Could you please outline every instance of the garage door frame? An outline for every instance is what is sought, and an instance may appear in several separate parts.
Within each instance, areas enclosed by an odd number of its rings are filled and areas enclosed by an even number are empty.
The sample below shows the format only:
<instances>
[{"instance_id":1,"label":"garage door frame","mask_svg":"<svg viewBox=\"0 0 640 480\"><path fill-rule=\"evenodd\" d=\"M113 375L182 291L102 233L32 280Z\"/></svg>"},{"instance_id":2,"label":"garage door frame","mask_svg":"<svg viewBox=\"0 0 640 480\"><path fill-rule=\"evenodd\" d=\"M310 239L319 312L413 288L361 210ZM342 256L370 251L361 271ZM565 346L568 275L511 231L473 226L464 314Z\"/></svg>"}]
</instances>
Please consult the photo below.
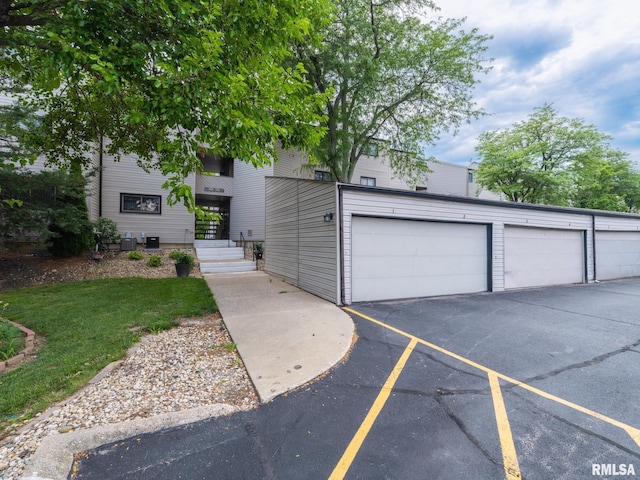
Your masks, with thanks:
<instances>
[{"instance_id":1,"label":"garage door frame","mask_svg":"<svg viewBox=\"0 0 640 480\"><path fill-rule=\"evenodd\" d=\"M384 215L360 213L355 213L351 215L351 250L350 254L351 258L351 267L350 278L353 283L353 259L354 255L353 229L354 219L359 218L367 218L384 220L405 221L424 223L439 224L472 225L485 227L486 237L486 288L485 292L493 292L493 223L485 222L462 221L456 220L440 219L413 217ZM351 287L353 290L353 285Z\"/></svg>"},{"instance_id":2,"label":"garage door frame","mask_svg":"<svg viewBox=\"0 0 640 480\"><path fill-rule=\"evenodd\" d=\"M640 230L613 230L595 229L594 236L596 240L594 243L595 246L594 251L594 277L598 280L611 280L621 278L631 278L638 275L624 276L599 276L598 271L609 268L603 264L598 265L599 257L603 255L602 248L609 240L602 238L598 239L598 236L604 234L605 236L608 234L612 235L619 234L633 234L640 236Z\"/></svg>"},{"instance_id":3,"label":"garage door frame","mask_svg":"<svg viewBox=\"0 0 640 480\"><path fill-rule=\"evenodd\" d=\"M582 229L559 228L524 225L519 224L505 223L503 236L505 249L504 256L505 266L509 261L507 251L507 243L510 237L507 232L511 229L515 229L536 231L563 232L574 232L580 234L581 244L581 250L580 254L581 262L580 283L586 283L588 278L588 269L589 265L588 252L587 230ZM507 273L505 269L505 289L530 288L541 286L555 285L555 283L543 284L539 285L535 284L519 286L507 286ZM559 282L558 285L565 284L567 282Z\"/></svg>"}]
</instances>

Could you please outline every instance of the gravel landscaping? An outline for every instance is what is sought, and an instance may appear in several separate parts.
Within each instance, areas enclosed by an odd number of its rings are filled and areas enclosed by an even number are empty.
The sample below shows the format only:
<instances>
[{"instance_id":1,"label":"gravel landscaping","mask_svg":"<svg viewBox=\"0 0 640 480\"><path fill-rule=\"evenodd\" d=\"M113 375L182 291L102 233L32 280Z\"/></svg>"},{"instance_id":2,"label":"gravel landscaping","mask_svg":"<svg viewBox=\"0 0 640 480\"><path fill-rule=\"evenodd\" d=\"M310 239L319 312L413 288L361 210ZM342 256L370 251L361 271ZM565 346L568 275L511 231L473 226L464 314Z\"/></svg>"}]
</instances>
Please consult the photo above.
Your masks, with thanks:
<instances>
[{"instance_id":1,"label":"gravel landscaping","mask_svg":"<svg viewBox=\"0 0 640 480\"><path fill-rule=\"evenodd\" d=\"M22 476L26 464L44 437L104 425L221 403L231 405L239 410L255 408L259 403L257 395L219 314L181 320L179 327L154 335L147 335L131 349L125 358L109 366L84 389L33 419L11 435L0 441L0 479L17 479ZM97 263L90 255L69 259L57 260L32 251L15 254L0 254L0 291L27 286L103 278L140 276L150 278L172 277L176 275L173 261L168 258L169 251L145 252L142 260L128 260L126 252L108 253ZM161 267L148 267L145 262L151 254L162 254L163 260ZM191 275L200 275L196 267Z\"/></svg>"}]
</instances>

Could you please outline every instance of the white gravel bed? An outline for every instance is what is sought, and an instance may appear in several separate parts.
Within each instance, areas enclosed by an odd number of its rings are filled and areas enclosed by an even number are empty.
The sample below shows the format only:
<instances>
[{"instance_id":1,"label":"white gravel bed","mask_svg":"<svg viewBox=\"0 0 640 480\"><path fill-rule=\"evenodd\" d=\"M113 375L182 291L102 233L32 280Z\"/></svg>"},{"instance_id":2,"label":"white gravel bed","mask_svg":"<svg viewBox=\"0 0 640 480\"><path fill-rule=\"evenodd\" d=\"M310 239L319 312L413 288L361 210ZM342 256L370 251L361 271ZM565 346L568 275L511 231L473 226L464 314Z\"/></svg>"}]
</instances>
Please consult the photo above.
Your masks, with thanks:
<instances>
[{"instance_id":1,"label":"white gravel bed","mask_svg":"<svg viewBox=\"0 0 640 480\"><path fill-rule=\"evenodd\" d=\"M168 413L214 404L229 404L243 410L258 407L259 400L242 362L221 320L212 316L203 321L183 322L182 326L154 335L148 335L132 348L124 359L108 367L81 391L33 419L13 436L0 441L0 479L20 479L30 458L46 436Z\"/></svg>"}]
</instances>

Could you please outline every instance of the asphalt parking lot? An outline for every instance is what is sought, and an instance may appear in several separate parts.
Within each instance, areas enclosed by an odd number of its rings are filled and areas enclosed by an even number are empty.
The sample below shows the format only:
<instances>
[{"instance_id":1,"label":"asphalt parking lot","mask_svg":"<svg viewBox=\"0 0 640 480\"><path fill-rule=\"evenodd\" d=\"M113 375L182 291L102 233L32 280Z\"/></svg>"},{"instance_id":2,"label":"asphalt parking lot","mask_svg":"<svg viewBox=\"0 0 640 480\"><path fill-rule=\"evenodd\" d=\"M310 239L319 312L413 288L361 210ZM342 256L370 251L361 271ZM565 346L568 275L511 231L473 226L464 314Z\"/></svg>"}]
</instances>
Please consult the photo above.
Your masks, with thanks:
<instances>
[{"instance_id":1,"label":"asphalt parking lot","mask_svg":"<svg viewBox=\"0 0 640 480\"><path fill-rule=\"evenodd\" d=\"M575 285L487 294L356 304L347 309L357 324L358 339L348 359L321 379L254 410L140 436L93 449L77 456L74 478L126 479L226 478L249 479L460 479L546 479L635 478L640 470L640 278L587 285Z\"/></svg>"}]
</instances>

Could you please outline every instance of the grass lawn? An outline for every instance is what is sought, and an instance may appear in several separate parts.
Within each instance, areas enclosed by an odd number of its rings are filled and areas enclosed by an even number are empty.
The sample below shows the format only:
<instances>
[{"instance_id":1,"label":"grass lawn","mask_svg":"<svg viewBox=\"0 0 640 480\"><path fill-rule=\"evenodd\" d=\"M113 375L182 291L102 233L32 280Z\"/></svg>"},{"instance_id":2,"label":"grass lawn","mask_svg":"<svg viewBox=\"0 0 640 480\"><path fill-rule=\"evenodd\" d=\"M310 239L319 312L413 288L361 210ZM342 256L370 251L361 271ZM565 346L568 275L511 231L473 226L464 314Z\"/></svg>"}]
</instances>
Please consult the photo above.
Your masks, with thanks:
<instances>
[{"instance_id":1,"label":"grass lawn","mask_svg":"<svg viewBox=\"0 0 640 480\"><path fill-rule=\"evenodd\" d=\"M25 340L21 330L20 330L9 323L0 320L0 360L5 360L20 352L25 346Z\"/></svg>"},{"instance_id":2,"label":"grass lawn","mask_svg":"<svg viewBox=\"0 0 640 480\"><path fill-rule=\"evenodd\" d=\"M33 330L44 343L35 360L26 363L17 369L0 375L0 432L6 431L10 424L29 418L56 402L62 400L82 387L106 365L122 357L130 346L145 332L158 332L176 325L175 319L184 316L198 316L218 310L205 280L194 278L170 278L160 279L126 278L122 279L106 279L52 286L41 286L3 292L0 299L8 304L2 315Z\"/></svg>"}]
</instances>

